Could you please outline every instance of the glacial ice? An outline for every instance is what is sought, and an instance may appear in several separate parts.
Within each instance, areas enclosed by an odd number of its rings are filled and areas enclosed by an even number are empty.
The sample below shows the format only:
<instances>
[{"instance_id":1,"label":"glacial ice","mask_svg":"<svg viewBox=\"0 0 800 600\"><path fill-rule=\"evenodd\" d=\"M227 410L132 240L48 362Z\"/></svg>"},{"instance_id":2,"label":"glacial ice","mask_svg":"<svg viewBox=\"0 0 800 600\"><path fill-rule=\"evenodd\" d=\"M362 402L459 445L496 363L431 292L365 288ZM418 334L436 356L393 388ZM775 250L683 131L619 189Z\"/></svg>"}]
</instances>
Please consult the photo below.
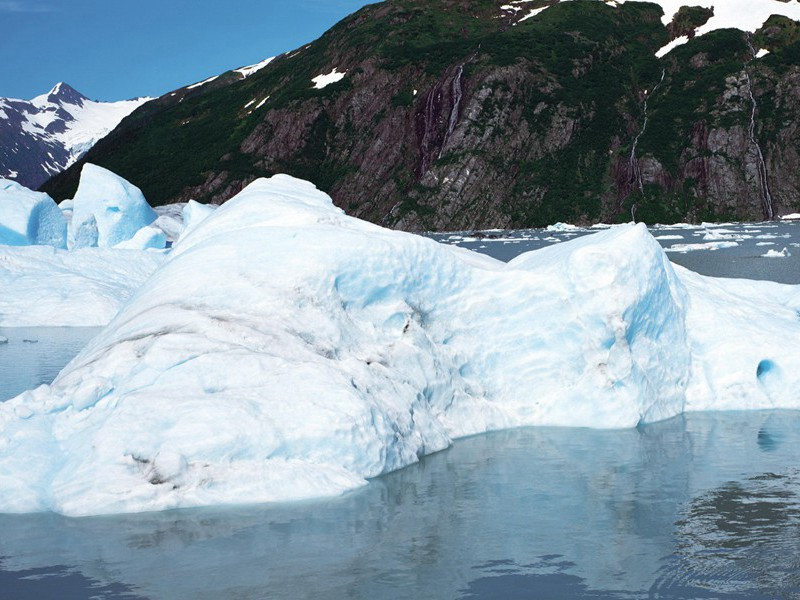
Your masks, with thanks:
<instances>
[{"instance_id":1,"label":"glacial ice","mask_svg":"<svg viewBox=\"0 0 800 600\"><path fill-rule=\"evenodd\" d=\"M131 238L141 229L156 220L157 215L145 200L141 190L117 175L101 167L86 162L82 169L80 181L73 203L73 213L70 234L70 248L97 247L112 247Z\"/></svg>"},{"instance_id":2,"label":"glacial ice","mask_svg":"<svg viewBox=\"0 0 800 600\"><path fill-rule=\"evenodd\" d=\"M161 228L154 226L146 226L136 232L133 237L117 244L114 247L118 249L137 250L142 250L153 249L160 250L165 248L167 240L167 236Z\"/></svg>"},{"instance_id":3,"label":"glacial ice","mask_svg":"<svg viewBox=\"0 0 800 600\"><path fill-rule=\"evenodd\" d=\"M82 248L70 252L45 246L10 247L0 245L0 327L89 326L105 326L164 259L164 253L135 251L101 248Z\"/></svg>"},{"instance_id":4,"label":"glacial ice","mask_svg":"<svg viewBox=\"0 0 800 600\"><path fill-rule=\"evenodd\" d=\"M185 236L199 224L212 214L217 207L214 205L207 205L199 203L193 200L190 200L183 208L182 214L183 226L181 236Z\"/></svg>"},{"instance_id":5,"label":"glacial ice","mask_svg":"<svg viewBox=\"0 0 800 600\"><path fill-rule=\"evenodd\" d=\"M0 178L0 245L12 246L47 245L59 248L66 248L67 224L65 218L51 197L45 193L30 190L13 181Z\"/></svg>"},{"instance_id":6,"label":"glacial ice","mask_svg":"<svg viewBox=\"0 0 800 600\"><path fill-rule=\"evenodd\" d=\"M0 405L0 512L54 511L74 515L157 510L177 507L290 500L341 493L447 446L457 437L525 424L626 428L696 410L798 406L800 371L798 288L771 283L710 279L673 266L643 225L620 226L520 256L509 264L410 234L392 231L347 216L311 184L284 175L256 181L192 229L100 335L53 382Z\"/></svg>"}]
</instances>

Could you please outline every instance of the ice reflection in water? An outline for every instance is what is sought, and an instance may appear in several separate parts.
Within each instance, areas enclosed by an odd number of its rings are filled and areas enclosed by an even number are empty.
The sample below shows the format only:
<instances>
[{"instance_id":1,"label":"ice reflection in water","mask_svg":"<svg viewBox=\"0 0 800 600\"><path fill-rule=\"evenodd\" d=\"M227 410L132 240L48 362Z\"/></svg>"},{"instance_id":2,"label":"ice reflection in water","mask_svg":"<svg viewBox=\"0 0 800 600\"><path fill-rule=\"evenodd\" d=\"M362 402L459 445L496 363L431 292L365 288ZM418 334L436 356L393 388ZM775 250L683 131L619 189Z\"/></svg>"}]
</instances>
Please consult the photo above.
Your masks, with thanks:
<instances>
[{"instance_id":1,"label":"ice reflection in water","mask_svg":"<svg viewBox=\"0 0 800 600\"><path fill-rule=\"evenodd\" d=\"M151 598L692 598L793 597L798 587L798 472L800 453L800 413L790 412L695 414L635 430L524 429L472 437L407 469L376 479L365 488L338 499L273 506L194 510L86 519L67 519L51 515L0 516L0 571L13 572L62 564L99 585L119 585L128 593ZM11 582L15 600L37 597L19 577Z\"/></svg>"}]
</instances>

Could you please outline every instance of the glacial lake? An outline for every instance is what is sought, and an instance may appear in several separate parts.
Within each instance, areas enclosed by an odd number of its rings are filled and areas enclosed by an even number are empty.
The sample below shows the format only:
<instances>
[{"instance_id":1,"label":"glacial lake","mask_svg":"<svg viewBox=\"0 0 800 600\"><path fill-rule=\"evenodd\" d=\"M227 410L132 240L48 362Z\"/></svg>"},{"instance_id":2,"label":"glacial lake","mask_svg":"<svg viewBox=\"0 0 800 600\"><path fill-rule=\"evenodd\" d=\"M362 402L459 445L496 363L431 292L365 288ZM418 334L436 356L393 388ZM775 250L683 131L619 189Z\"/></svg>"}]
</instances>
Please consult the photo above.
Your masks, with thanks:
<instances>
[{"instance_id":1,"label":"glacial lake","mask_svg":"<svg viewBox=\"0 0 800 600\"><path fill-rule=\"evenodd\" d=\"M289 504L184 510L134 515L72 519L50 514L0 515L0 600L159 599L363 598L368 599L679 599L800 598L800 410L691 414L636 429L617 431L552 428L526 428L470 437L408 468L377 478L365 487L338 498ZM800 284L800 223L653 230L665 247L737 241L723 248L669 252L670 259L705 274L752 277ZM49 382L98 330L56 328L0 329L9 342L0 346L0 401L26 388ZM442 235L443 240L509 260L523 251L586 233L537 231ZM763 254L786 247L788 256L767 259Z\"/></svg>"}]
</instances>

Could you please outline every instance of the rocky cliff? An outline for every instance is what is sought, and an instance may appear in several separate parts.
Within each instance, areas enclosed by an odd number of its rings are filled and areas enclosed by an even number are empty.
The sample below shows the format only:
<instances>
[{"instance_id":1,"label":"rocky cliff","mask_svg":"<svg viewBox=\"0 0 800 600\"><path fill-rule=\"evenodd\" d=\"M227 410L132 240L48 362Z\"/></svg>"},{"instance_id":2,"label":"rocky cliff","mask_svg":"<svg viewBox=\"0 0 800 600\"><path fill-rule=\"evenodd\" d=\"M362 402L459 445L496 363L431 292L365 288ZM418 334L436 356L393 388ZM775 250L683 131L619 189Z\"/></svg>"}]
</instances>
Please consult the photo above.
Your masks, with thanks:
<instances>
[{"instance_id":1,"label":"rocky cliff","mask_svg":"<svg viewBox=\"0 0 800 600\"><path fill-rule=\"evenodd\" d=\"M683 8L668 17L657 3L535 0L504 5L488 0L391 0L363 8L309 45L282 56L247 77L231 71L207 83L178 90L141 107L84 157L133 181L157 204L190 199L221 203L257 177L284 172L314 181L350 214L396 228L438 230L535 226L560 221L584 223L629 220L632 212L645 221L760 219L800 210L800 25L786 16L773 16L749 32L725 27L697 35L714 17L714 6ZM46 183L44 189L59 199L73 194L81 163ZM794 9L800 4L759 0Z\"/></svg>"}]
</instances>

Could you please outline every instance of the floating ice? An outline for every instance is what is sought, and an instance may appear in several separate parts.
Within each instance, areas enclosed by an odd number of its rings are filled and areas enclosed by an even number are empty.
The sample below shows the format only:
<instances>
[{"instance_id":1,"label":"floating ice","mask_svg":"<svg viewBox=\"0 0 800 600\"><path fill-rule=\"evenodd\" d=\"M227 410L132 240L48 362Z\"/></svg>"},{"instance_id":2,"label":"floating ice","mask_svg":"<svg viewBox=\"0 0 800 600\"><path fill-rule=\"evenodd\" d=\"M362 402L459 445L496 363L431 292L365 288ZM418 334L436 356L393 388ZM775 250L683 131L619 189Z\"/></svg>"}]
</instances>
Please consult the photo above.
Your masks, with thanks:
<instances>
[{"instance_id":1,"label":"floating ice","mask_svg":"<svg viewBox=\"0 0 800 600\"><path fill-rule=\"evenodd\" d=\"M761 256L765 258L783 258L791 256L791 254L785 246L781 251L771 249Z\"/></svg>"},{"instance_id":2,"label":"floating ice","mask_svg":"<svg viewBox=\"0 0 800 600\"><path fill-rule=\"evenodd\" d=\"M44 193L33 191L13 181L0 178L0 245L15 246L38 245L47 245L59 248L66 248L67 223L62 213L51 197Z\"/></svg>"},{"instance_id":3,"label":"floating ice","mask_svg":"<svg viewBox=\"0 0 800 600\"><path fill-rule=\"evenodd\" d=\"M131 238L116 245L115 248L119 249L138 250L155 249L160 250L165 248L167 239L165 234L160 228L153 226L146 226L141 229Z\"/></svg>"},{"instance_id":4,"label":"floating ice","mask_svg":"<svg viewBox=\"0 0 800 600\"><path fill-rule=\"evenodd\" d=\"M71 231L71 247L78 248L95 246L112 247L131 238L141 229L156 220L157 215L147 203L140 189L110 171L87 162L83 167L79 184L73 203L73 213Z\"/></svg>"},{"instance_id":5,"label":"floating ice","mask_svg":"<svg viewBox=\"0 0 800 600\"><path fill-rule=\"evenodd\" d=\"M125 303L164 259L163 253L139 252L100 248L85 248L69 252L44 246L12 247L0 247L0 327L71 326L95 326L107 324Z\"/></svg>"},{"instance_id":6,"label":"floating ice","mask_svg":"<svg viewBox=\"0 0 800 600\"><path fill-rule=\"evenodd\" d=\"M671 417L687 410L797 406L800 372L798 289L775 284L717 281L675 268L643 225L622 226L522 255L508 264L414 235L384 229L347 216L312 185L283 175L255 182L193 229L102 333L52 383L0 405L0 511L52 510L74 515L163 509L184 506L287 500L340 493L449 445L455 437L520 425L558 425L618 428Z\"/></svg>"}]
</instances>

